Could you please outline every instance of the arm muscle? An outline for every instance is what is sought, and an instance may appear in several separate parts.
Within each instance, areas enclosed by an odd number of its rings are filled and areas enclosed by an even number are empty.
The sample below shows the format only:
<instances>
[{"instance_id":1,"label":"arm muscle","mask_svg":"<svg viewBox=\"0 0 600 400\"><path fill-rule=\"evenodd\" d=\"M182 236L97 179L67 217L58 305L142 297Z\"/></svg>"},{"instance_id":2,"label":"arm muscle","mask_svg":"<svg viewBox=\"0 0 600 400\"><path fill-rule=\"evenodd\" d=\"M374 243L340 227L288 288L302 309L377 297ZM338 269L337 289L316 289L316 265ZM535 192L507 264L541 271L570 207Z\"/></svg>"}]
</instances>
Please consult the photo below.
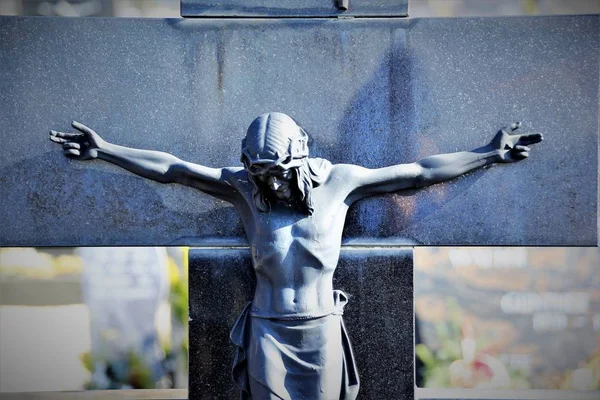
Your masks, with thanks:
<instances>
[{"instance_id":1,"label":"arm muscle","mask_svg":"<svg viewBox=\"0 0 600 400\"><path fill-rule=\"evenodd\" d=\"M183 161L172 155L164 152L136 149L105 143L98 151L98 158L105 160L140 176L162 183L177 183L192 187L228 201L234 201L237 191L228 181L228 172L234 169L220 168L211 168Z\"/></svg>"},{"instance_id":2,"label":"arm muscle","mask_svg":"<svg viewBox=\"0 0 600 400\"><path fill-rule=\"evenodd\" d=\"M491 150L488 145L477 150L431 156L410 164L402 164L376 169L369 169L351 165L344 166L346 176L352 177L348 181L353 186L349 192L348 198L352 202L368 196L392 192L405 189L418 188L450 180L478 168L499 161L499 155L497 151Z\"/></svg>"}]
</instances>

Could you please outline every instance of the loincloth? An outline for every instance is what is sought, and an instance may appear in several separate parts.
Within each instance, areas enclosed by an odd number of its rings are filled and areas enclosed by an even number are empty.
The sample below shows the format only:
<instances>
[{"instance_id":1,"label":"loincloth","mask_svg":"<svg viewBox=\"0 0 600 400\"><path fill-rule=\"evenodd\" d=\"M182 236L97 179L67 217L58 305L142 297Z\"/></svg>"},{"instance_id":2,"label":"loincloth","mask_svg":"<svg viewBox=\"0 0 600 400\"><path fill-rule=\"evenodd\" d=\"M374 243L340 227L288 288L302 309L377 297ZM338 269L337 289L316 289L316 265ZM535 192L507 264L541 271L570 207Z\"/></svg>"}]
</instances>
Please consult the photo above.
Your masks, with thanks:
<instances>
[{"instance_id":1,"label":"loincloth","mask_svg":"<svg viewBox=\"0 0 600 400\"><path fill-rule=\"evenodd\" d=\"M328 385L340 386L340 392L334 399L353 400L358 395L359 381L355 362L347 332L342 318L343 308L347 302L347 297L342 291L334 290L335 309L327 314L313 317L303 315L297 320L287 316L283 319L269 318L253 315L250 302L244 309L235 323L230 336L236 348L233 370L233 379L241 390L241 399L252 399L249 379L255 380L283 399L309 398L319 400L318 393L332 392Z\"/></svg>"}]
</instances>

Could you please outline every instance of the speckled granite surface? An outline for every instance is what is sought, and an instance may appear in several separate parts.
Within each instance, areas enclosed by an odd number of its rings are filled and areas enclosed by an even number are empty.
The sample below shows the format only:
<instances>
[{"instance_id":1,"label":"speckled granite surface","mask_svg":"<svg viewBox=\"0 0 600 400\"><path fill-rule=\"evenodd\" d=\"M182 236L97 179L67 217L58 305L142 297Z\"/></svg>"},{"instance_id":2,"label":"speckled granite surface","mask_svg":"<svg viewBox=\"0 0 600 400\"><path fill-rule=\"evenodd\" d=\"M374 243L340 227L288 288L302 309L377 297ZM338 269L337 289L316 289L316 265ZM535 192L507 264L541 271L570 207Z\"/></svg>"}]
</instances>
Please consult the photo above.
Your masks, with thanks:
<instances>
[{"instance_id":1,"label":"speckled granite surface","mask_svg":"<svg viewBox=\"0 0 600 400\"><path fill-rule=\"evenodd\" d=\"M546 140L534 148L529 159L519 164L495 166L457 180L416 192L400 193L362 201L349 211L345 240L371 239L431 245L595 245L597 241L597 207L599 16L568 16L564 17L340 20L173 20L0 17L0 113L2 148L0 152L0 246L66 245L144 245L191 244L219 240L244 241L240 222L232 207L188 188L149 182L98 160L87 163L67 160L47 136L48 129L67 130L72 119L86 123L110 141L122 145L168 151L181 158L211 166L239 165L240 141L253 118L266 111L284 111L299 121L312 137L311 155L373 168L411 161L428 155L475 148L487 142L501 126L515 120L523 121L522 131L543 132Z\"/></svg>"}]
</instances>

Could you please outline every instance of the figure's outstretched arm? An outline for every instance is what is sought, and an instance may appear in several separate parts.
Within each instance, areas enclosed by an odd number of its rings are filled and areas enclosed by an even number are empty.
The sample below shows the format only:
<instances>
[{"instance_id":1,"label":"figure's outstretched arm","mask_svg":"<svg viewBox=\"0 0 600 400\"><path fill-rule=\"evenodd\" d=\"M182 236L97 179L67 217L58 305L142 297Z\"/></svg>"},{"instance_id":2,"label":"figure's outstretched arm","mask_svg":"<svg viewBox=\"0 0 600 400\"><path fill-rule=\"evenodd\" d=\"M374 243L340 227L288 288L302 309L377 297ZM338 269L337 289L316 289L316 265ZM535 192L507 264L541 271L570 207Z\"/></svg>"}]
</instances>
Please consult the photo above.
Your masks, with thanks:
<instances>
[{"instance_id":1,"label":"figure's outstretched arm","mask_svg":"<svg viewBox=\"0 0 600 400\"><path fill-rule=\"evenodd\" d=\"M156 151L136 149L116 145L105 141L94 131L85 125L74 121L71 125L81 133L66 133L54 131L50 131L50 140L62 144L64 153L67 157L82 160L99 159L107 161L145 178L151 179L161 183L178 183L196 188L210 194L228 201L233 201L237 196L237 191L229 182L227 178L232 172L234 168L211 168L183 161L170 154Z\"/></svg>"},{"instance_id":2,"label":"figure's outstretched arm","mask_svg":"<svg viewBox=\"0 0 600 400\"><path fill-rule=\"evenodd\" d=\"M519 161L528 157L530 150L529 145L537 143L543 140L542 134L525 134L521 135L511 134L521 125L517 122L499 131L488 145L469 151L431 156L411 164L403 164L377 169L370 169L354 166L346 166L346 173L352 176L353 187L348 198L352 202L367 196L391 192L406 189L423 187L452 179L478 168L495 163L510 163Z\"/></svg>"}]
</instances>

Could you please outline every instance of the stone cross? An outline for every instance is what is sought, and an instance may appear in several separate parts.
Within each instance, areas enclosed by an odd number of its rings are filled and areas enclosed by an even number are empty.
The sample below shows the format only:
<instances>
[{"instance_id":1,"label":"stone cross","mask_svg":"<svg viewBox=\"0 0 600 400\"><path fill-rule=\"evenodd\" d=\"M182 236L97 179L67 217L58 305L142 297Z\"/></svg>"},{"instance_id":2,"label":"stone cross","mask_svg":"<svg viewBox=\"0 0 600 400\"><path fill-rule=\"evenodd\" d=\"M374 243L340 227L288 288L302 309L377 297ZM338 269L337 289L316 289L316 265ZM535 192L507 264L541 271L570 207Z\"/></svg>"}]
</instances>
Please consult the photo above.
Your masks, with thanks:
<instances>
[{"instance_id":1,"label":"stone cross","mask_svg":"<svg viewBox=\"0 0 600 400\"><path fill-rule=\"evenodd\" d=\"M238 394L230 379L228 331L251 294L254 277L249 269L251 253L243 237L242 223L231 205L193 190L145 180L104 162L82 163L64 158L43 135L48 129L67 130L70 119L86 122L107 140L124 146L168 151L181 159L212 168L239 164L241 141L250 122L265 111L276 110L292 116L310 137L311 156L373 169L414 162L432 155L474 149L489 142L494 133L507 122L522 120L529 131L543 132L547 139L529 159L516 165L489 167L429 188L364 199L349 209L342 237L342 249L334 285L351 295L344 315L361 379L361 398L412 397L413 385L411 246L420 245L597 245L598 16L474 19L407 19L392 15L350 18L267 15L257 19L236 19L224 14L197 20L77 20L0 17L0 68L3 91L1 112L6 138L0 163L5 170L0 188L1 246L170 245L199 246L191 252L190 287L190 396L194 398L232 398ZM359 1L352 1L348 11L359 11Z\"/></svg>"}]
</instances>

